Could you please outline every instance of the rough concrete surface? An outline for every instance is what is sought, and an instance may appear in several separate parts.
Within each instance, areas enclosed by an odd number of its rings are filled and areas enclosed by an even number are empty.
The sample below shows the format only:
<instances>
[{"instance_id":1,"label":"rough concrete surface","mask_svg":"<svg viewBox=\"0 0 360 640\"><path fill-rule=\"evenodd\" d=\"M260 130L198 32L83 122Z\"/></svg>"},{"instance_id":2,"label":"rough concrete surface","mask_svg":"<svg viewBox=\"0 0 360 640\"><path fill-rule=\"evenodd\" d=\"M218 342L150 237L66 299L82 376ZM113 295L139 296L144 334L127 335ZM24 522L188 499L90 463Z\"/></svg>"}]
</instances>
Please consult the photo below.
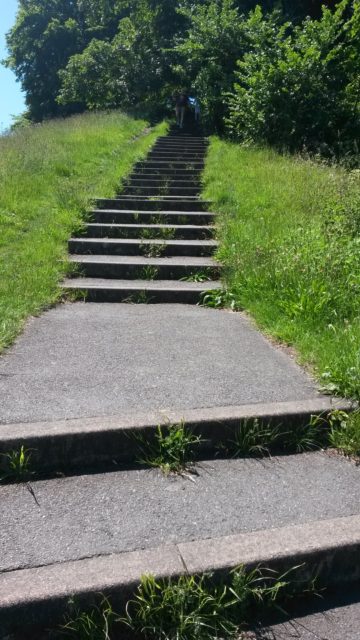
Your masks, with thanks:
<instances>
[{"instance_id":1,"label":"rough concrete surface","mask_svg":"<svg viewBox=\"0 0 360 640\"><path fill-rule=\"evenodd\" d=\"M0 360L0 423L27 422L119 414L123 411L170 410L308 399L318 395L313 381L281 350L272 346L241 314L184 305L163 305L87 304L78 303L58 307L29 322L23 334Z\"/></svg>"},{"instance_id":2,"label":"rough concrete surface","mask_svg":"<svg viewBox=\"0 0 360 640\"><path fill-rule=\"evenodd\" d=\"M268 629L253 635L249 633L249 640L288 640L292 639L303 640L360 640L360 586L355 586L340 593L324 593L316 611L308 612L303 611L301 615L299 614L289 622L273 625Z\"/></svg>"},{"instance_id":3,"label":"rough concrete surface","mask_svg":"<svg viewBox=\"0 0 360 640\"><path fill-rule=\"evenodd\" d=\"M198 468L199 475L193 478L165 477L158 470L136 470L32 482L33 496L26 485L0 487L0 499L2 507L2 525L0 529L0 571L37 566L89 557L204 539L358 515L360 511L359 495L360 469L341 458L331 458L321 452L262 461L250 460L219 460L203 463Z\"/></svg>"}]
</instances>

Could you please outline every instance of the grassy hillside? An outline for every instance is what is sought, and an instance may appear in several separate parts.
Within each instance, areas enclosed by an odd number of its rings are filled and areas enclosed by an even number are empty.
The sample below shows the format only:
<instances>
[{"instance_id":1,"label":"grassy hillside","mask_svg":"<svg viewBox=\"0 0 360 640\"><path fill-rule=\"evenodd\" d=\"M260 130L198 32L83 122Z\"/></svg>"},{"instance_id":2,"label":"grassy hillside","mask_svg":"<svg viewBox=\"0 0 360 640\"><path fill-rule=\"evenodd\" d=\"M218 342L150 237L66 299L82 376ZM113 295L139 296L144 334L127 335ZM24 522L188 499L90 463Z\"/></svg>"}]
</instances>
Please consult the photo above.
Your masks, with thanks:
<instances>
[{"instance_id":1,"label":"grassy hillside","mask_svg":"<svg viewBox=\"0 0 360 640\"><path fill-rule=\"evenodd\" d=\"M21 328L25 319L30 315L36 314L59 299L58 282L69 269L66 259L68 237L79 226L93 196L113 196L121 177L127 174L136 159L147 152L157 136L166 129L164 124L150 131L146 122L132 119L120 112L87 114L64 120L56 120L22 129L11 135L0 137L0 350L10 344Z\"/></svg>"},{"instance_id":2,"label":"grassy hillside","mask_svg":"<svg viewBox=\"0 0 360 640\"><path fill-rule=\"evenodd\" d=\"M225 263L225 279L237 305L251 312L258 324L273 336L296 347L302 360L312 365L323 386L332 391L350 397L360 399L360 172L347 173L340 168L328 167L298 158L282 156L271 150L247 148L212 138L205 174L205 196L215 201L215 207L219 214L220 259Z\"/></svg>"}]
</instances>

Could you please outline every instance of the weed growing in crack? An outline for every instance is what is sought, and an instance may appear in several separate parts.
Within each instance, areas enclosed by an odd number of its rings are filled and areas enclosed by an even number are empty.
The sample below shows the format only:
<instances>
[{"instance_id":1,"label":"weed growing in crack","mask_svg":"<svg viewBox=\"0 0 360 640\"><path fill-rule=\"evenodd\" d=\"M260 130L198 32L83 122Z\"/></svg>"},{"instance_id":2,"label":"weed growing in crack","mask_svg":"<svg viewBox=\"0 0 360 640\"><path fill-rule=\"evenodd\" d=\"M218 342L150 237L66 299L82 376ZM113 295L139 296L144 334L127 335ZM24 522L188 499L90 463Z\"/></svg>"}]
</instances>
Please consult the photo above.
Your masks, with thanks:
<instances>
[{"instance_id":1,"label":"weed growing in crack","mask_svg":"<svg viewBox=\"0 0 360 640\"><path fill-rule=\"evenodd\" d=\"M0 454L3 460L1 467L3 471L3 475L0 478L0 482L10 482L19 483L28 481L34 474L31 468L31 450L21 446L20 450L13 450L7 453Z\"/></svg>"},{"instance_id":2,"label":"weed growing in crack","mask_svg":"<svg viewBox=\"0 0 360 640\"><path fill-rule=\"evenodd\" d=\"M360 409L349 414L343 411L333 411L330 415L330 430L329 439L332 446L339 450L345 455L360 458Z\"/></svg>"},{"instance_id":3,"label":"weed growing in crack","mask_svg":"<svg viewBox=\"0 0 360 640\"><path fill-rule=\"evenodd\" d=\"M219 450L233 457L263 457L275 454L293 454L320 449L328 444L328 433L327 420L318 416L312 416L310 422L302 425L297 425L285 431L280 424L265 423L257 418L242 420L233 438L219 444Z\"/></svg>"},{"instance_id":4,"label":"weed growing in crack","mask_svg":"<svg viewBox=\"0 0 360 640\"><path fill-rule=\"evenodd\" d=\"M72 615L68 617L64 624L60 629L59 634L60 637L69 638L75 640L111 640L111 632L114 626L117 616L113 610L109 600L104 596L101 602L98 606L94 607L88 612L84 612L76 608Z\"/></svg>"},{"instance_id":5,"label":"weed growing in crack","mask_svg":"<svg viewBox=\"0 0 360 640\"><path fill-rule=\"evenodd\" d=\"M123 300L124 303L131 304L150 304L153 299L148 293L146 290L141 290L133 293Z\"/></svg>"},{"instance_id":6,"label":"weed growing in crack","mask_svg":"<svg viewBox=\"0 0 360 640\"><path fill-rule=\"evenodd\" d=\"M298 572L302 567L295 567L281 575L274 571L258 567L248 572L242 565L229 572L224 580L214 579L213 574L204 574L200 576L187 575L176 578L156 579L151 575L144 576L134 596L127 604L122 616L115 613L109 600L104 597L98 606L94 607L86 613L75 609L60 630L60 637L66 637L72 640L113 640L128 636L150 640L240 640L245 630L257 623L271 611L285 613L284 606L295 597L307 597L317 595L314 580L305 580Z\"/></svg>"},{"instance_id":7,"label":"weed growing in crack","mask_svg":"<svg viewBox=\"0 0 360 640\"><path fill-rule=\"evenodd\" d=\"M168 216L158 213L160 214L155 215L155 214L150 217L150 224L158 225L165 224L168 222Z\"/></svg>"},{"instance_id":8,"label":"weed growing in crack","mask_svg":"<svg viewBox=\"0 0 360 640\"><path fill-rule=\"evenodd\" d=\"M87 290L77 289L63 288L61 294L61 298L60 296L59 301L64 302L75 302L80 301L84 302L87 300L88 296L88 292Z\"/></svg>"},{"instance_id":9,"label":"weed growing in crack","mask_svg":"<svg viewBox=\"0 0 360 640\"><path fill-rule=\"evenodd\" d=\"M157 278L158 274L159 271L157 267L149 265L147 265L138 270L137 275L136 273L136 278L142 280L154 280Z\"/></svg>"},{"instance_id":10,"label":"weed growing in crack","mask_svg":"<svg viewBox=\"0 0 360 640\"><path fill-rule=\"evenodd\" d=\"M253 621L254 615L259 616L267 611L276 609L296 592L303 593L307 589L303 582L297 585L289 580L289 573L296 571L297 567L282 575L272 571L257 568L248 573L242 566L231 571L229 583L215 583L211 574L200 576L183 576L177 579L156 580L151 576L144 576L135 597L126 606L126 617L121 620L138 636L153 640L192 640L239 639L244 629Z\"/></svg>"},{"instance_id":11,"label":"weed growing in crack","mask_svg":"<svg viewBox=\"0 0 360 640\"><path fill-rule=\"evenodd\" d=\"M235 433L234 439L226 443L229 451L233 457L247 457L256 456L254 457L270 456L272 451L278 442L280 431L280 427L276 425L265 424L258 419L251 419L241 421L239 426Z\"/></svg>"},{"instance_id":12,"label":"weed growing in crack","mask_svg":"<svg viewBox=\"0 0 360 640\"><path fill-rule=\"evenodd\" d=\"M201 296L201 306L220 309L226 307L230 308L235 311L242 310L235 296L229 290L220 288L218 289L213 289L203 292Z\"/></svg>"},{"instance_id":13,"label":"weed growing in crack","mask_svg":"<svg viewBox=\"0 0 360 640\"><path fill-rule=\"evenodd\" d=\"M175 234L175 229L170 227L169 228L163 227L162 228L148 229L142 229L139 233L139 238L144 240L147 239L156 239L169 240L174 238Z\"/></svg>"},{"instance_id":14,"label":"weed growing in crack","mask_svg":"<svg viewBox=\"0 0 360 640\"><path fill-rule=\"evenodd\" d=\"M327 444L328 440L328 431L322 419L318 416L312 416L309 423L297 426L282 435L282 447L284 451L299 453L319 449Z\"/></svg>"},{"instance_id":15,"label":"weed growing in crack","mask_svg":"<svg viewBox=\"0 0 360 640\"><path fill-rule=\"evenodd\" d=\"M150 244L142 243L139 247L140 251L145 257L152 258L158 258L162 256L166 250L166 244L164 243L155 244L148 243Z\"/></svg>"},{"instance_id":16,"label":"weed growing in crack","mask_svg":"<svg viewBox=\"0 0 360 640\"><path fill-rule=\"evenodd\" d=\"M180 279L181 281L192 282L203 282L211 280L211 276L208 271L204 270L202 271L196 271L186 276L185 276Z\"/></svg>"},{"instance_id":17,"label":"weed growing in crack","mask_svg":"<svg viewBox=\"0 0 360 640\"><path fill-rule=\"evenodd\" d=\"M128 603L124 623L134 632L147 638L157 640L179 640L212 639L218 637L228 637L236 631L232 620L228 618L227 591L224 587L214 587L210 588L208 576L197 577L193 576L183 576L175 580L156 580L151 576L143 577L135 598Z\"/></svg>"},{"instance_id":18,"label":"weed growing in crack","mask_svg":"<svg viewBox=\"0 0 360 640\"><path fill-rule=\"evenodd\" d=\"M179 474L193 470L196 449L202 441L200 436L194 435L190 429L186 428L183 422L175 425L171 425L164 427L158 426L156 432L154 441L149 442L142 437L138 437L140 448L140 455L138 459L138 463L153 467L160 468L165 474L174 473Z\"/></svg>"}]
</instances>

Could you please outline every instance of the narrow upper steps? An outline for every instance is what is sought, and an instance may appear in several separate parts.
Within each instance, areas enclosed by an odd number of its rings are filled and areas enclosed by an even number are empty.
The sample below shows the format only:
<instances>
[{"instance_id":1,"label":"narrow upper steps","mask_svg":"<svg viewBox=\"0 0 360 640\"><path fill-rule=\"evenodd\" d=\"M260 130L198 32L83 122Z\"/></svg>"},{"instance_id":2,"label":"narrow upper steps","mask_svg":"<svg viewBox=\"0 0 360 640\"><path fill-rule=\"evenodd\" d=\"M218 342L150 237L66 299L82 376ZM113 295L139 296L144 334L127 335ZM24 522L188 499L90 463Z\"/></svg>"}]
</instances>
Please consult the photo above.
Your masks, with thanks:
<instances>
[{"instance_id":1,"label":"narrow upper steps","mask_svg":"<svg viewBox=\"0 0 360 640\"><path fill-rule=\"evenodd\" d=\"M97 198L95 208L89 213L89 221L80 236L71 238L68 244L70 259L74 266L74 277L65 281L62 287L78 293L89 301L176 302L197 304L205 292L219 287L219 266L212 256L218 247L214 237L214 214L210 212L212 202L203 200L199 196L201 189L201 176L208 144L205 138L178 132L158 139L146 158L136 163L133 172L124 182L121 192L113 198Z\"/></svg>"}]
</instances>

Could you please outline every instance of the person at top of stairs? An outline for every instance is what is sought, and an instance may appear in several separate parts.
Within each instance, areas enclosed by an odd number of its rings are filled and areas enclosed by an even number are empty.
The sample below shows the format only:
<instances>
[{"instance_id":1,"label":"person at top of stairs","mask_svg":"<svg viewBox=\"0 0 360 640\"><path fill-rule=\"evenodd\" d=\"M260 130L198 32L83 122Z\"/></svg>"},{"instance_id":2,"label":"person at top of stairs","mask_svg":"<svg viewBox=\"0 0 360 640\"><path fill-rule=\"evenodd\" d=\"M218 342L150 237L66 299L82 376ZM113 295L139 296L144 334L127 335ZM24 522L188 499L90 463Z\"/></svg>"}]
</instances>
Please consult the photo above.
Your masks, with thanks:
<instances>
[{"instance_id":1,"label":"person at top of stairs","mask_svg":"<svg viewBox=\"0 0 360 640\"><path fill-rule=\"evenodd\" d=\"M176 123L182 129L184 125L184 121L186 110L189 104L189 99L185 91L183 89L180 93L176 92L173 95L173 99L175 103L175 107Z\"/></svg>"}]
</instances>

